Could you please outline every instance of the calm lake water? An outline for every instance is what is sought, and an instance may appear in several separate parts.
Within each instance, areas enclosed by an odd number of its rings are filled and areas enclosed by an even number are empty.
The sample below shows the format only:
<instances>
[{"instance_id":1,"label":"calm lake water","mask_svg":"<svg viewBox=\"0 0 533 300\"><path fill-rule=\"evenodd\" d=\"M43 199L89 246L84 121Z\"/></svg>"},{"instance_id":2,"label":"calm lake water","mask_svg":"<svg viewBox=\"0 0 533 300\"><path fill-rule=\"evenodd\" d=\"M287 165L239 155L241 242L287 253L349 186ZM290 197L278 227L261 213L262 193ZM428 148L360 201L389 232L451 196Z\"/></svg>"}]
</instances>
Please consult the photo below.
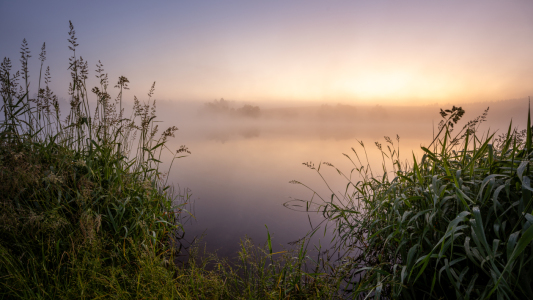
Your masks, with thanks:
<instances>
[{"instance_id":1,"label":"calm lake water","mask_svg":"<svg viewBox=\"0 0 533 300\"><path fill-rule=\"evenodd\" d=\"M313 162L317 167L320 162L328 162L348 174L353 166L342 153L346 153L355 158L351 148L355 148L363 158L364 154L358 141L363 141L366 147L369 160L375 174L383 174L381 167L382 157L374 142L386 143L383 136L390 136L396 145L396 134L400 136L400 158L411 163L413 152L419 159L422 153L420 146L430 144L433 134L432 125L436 127L440 118L437 107L431 107L418 111L395 112L405 117L394 119L392 111L378 111L370 109L356 111L354 118L336 117L335 113L328 117L310 109L296 110L269 110L263 109L260 117L240 116L234 113L201 113L201 107L187 110L175 108L164 108L162 120L175 119L174 123L181 129L169 145L172 150L185 143L193 153L174 162L168 181L190 190L192 202L189 208L195 217L184 224L186 240L202 237L201 242L206 244L209 251L216 251L221 256L234 257L239 248L239 241L247 235L257 244L264 244L267 238L267 224L276 252L303 237L323 220L321 214L294 211L283 205L292 199L310 199L312 193L303 186L289 183L292 179L301 182L314 189L327 200L330 195L317 173L301 164L305 162ZM321 171L335 191L341 191L347 183L333 168L322 165ZM319 230L312 241L314 245L331 246L332 230ZM497 124L491 128L506 126L516 111L511 111L496 118ZM484 112L478 106L465 116L465 122Z\"/></svg>"}]
</instances>

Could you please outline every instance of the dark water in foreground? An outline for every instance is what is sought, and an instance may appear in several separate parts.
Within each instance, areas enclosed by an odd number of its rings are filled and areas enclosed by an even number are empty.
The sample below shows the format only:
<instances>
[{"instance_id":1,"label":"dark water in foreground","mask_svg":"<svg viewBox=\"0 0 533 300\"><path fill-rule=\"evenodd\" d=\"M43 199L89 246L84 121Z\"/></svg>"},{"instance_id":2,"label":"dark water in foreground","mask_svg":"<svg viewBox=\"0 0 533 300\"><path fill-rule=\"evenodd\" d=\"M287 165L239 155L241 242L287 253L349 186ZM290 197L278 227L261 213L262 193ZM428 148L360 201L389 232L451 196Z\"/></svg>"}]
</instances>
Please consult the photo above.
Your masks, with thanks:
<instances>
[{"instance_id":1,"label":"dark water in foreground","mask_svg":"<svg viewBox=\"0 0 533 300\"><path fill-rule=\"evenodd\" d=\"M313 188L328 200L330 195L317 173L302 165L303 162L314 162L317 167L320 162L329 162L348 174L353 166L342 153L350 154L355 160L351 147L355 148L362 158L364 153L358 141L363 141L366 147L370 164L379 175L384 174L381 170L382 156L373 142L385 143L383 136L390 136L396 144L396 134L400 136L400 155L402 160L411 162L413 153L420 158L422 152L419 146L429 144L432 139L432 125L436 127L439 120L438 109L432 108L426 115L420 114L418 118L409 117L401 121L388 122L366 118L362 121L352 120L289 118L282 119L246 118L214 115L200 116L194 111L177 113L175 119L180 130L169 146L172 150L185 143L193 153L174 162L168 181L190 190L192 201L187 207L195 216L184 223L186 242L202 237L201 242L206 244L209 251L216 251L220 256L235 257L239 247L239 241L248 235L256 244L265 244L267 237L266 224L272 237L274 251L279 251L289 243L303 237L323 220L322 214L293 211L282 205L292 199L310 199L312 193L301 185L289 184L290 180L297 180ZM323 165L321 171L335 191L341 191L347 182L333 169ZM503 115L491 112L497 121L491 123L491 114L482 129L505 127L516 112L512 111ZM312 241L314 245L322 245L323 249L331 245L332 227L319 230ZM484 112L481 106L477 110L467 111L463 123Z\"/></svg>"}]
</instances>

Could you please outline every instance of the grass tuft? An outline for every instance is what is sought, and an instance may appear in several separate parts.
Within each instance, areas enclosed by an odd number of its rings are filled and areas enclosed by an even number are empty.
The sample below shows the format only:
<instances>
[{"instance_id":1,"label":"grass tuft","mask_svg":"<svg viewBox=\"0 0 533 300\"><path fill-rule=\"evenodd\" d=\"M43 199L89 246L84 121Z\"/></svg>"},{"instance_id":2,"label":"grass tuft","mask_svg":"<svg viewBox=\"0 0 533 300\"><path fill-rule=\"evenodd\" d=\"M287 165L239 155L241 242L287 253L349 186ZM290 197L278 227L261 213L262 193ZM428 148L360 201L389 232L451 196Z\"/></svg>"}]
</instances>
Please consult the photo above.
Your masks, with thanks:
<instances>
[{"instance_id":1,"label":"grass tuft","mask_svg":"<svg viewBox=\"0 0 533 300\"><path fill-rule=\"evenodd\" d=\"M533 162L531 150L531 124L529 111L526 129L519 131L510 125L507 132L494 139L494 133L479 132L479 125L486 120L488 109L479 117L469 122L457 133L452 130L465 112L459 106L449 110L441 110L442 121L437 135L429 147L422 147L424 153L421 159L413 158L412 166L401 166L398 145L386 137L387 149L380 144L376 144L383 157L383 176L375 176L369 164L361 162L359 154L354 150L355 160L345 153L354 166L350 173L358 174L358 181L336 169L346 182L346 189L340 193L330 189L331 197L323 197L318 209L336 226L335 236L337 249L347 253L340 266L349 272L345 279L352 298L362 297L416 299L533 299L533 225L533 203L530 166ZM388 172L384 159L390 159L393 170ZM323 178L319 168L311 167ZM306 208L318 203L309 201ZM361 141L361 146L366 155L366 149Z\"/></svg>"}]
</instances>

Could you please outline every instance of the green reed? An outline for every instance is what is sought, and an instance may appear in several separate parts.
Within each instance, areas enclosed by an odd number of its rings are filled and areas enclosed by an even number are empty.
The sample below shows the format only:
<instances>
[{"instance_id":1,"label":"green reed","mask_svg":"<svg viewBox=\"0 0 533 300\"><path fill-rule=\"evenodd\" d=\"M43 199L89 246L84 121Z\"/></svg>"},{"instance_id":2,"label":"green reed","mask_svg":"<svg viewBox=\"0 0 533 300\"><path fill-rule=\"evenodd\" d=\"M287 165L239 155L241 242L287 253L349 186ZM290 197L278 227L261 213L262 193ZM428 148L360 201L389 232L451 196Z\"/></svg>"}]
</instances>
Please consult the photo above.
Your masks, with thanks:
<instances>
[{"instance_id":1,"label":"green reed","mask_svg":"<svg viewBox=\"0 0 533 300\"><path fill-rule=\"evenodd\" d=\"M424 153L421 159L413 158L412 165L401 164L398 144L386 136L386 149L380 142L376 144L384 159L382 177L373 173L369 163L362 163L360 154L352 148L354 157L347 155L354 167L348 176L329 163L323 163L334 168L344 179L346 188L341 194L330 189L331 196L322 198L322 202L304 201L309 209L315 204L326 218L335 224L336 247L346 253L338 268L345 271L346 289L352 297L423 299L533 299L533 218L532 214L533 204L531 181L532 145L530 113L525 130L519 132L510 125L506 133L495 139L492 132L479 132L479 124L486 119L488 108L482 116L469 122L460 130L453 129L465 112L460 108L454 107L450 110L441 111L442 120L439 132L429 147L421 147ZM311 164L306 164L323 178L320 169ZM389 159L394 169L389 172L385 163ZM364 144L360 143L366 156Z\"/></svg>"},{"instance_id":2,"label":"green reed","mask_svg":"<svg viewBox=\"0 0 533 300\"><path fill-rule=\"evenodd\" d=\"M272 252L271 241L269 237L266 245L262 247L255 245L250 239L246 238L241 241L241 246L236 259L220 258L211 253L201 252L198 246L194 247L191 253L191 259L187 261L187 266L181 270L178 280L180 291L186 298L201 299L339 299L339 281L324 272L318 272L317 267L307 272L304 265L308 263L312 266L316 266L315 261L310 258L310 253L307 249L309 239L301 240L292 248L277 252Z\"/></svg>"},{"instance_id":3,"label":"green reed","mask_svg":"<svg viewBox=\"0 0 533 300\"><path fill-rule=\"evenodd\" d=\"M92 95L88 92L87 81L89 74L88 63L76 53L77 46L74 28L71 22L69 36L71 82L69 86L70 110L66 118L62 120L57 96L48 88L51 78L49 68L44 72L44 86L41 77L46 57L46 49L43 43L39 57L41 63L37 95L34 99L30 97L28 67L30 52L26 39L22 45L22 72L13 72L10 60L5 57L0 67L3 118L0 128L0 257L0 296L10 298L87 298L106 297L141 298L152 295L174 296L177 292L173 282L174 272L165 266L174 254L171 245L171 238L180 228L179 220L187 195L176 194L164 181L159 168L162 151L169 150L166 143L178 128L171 127L159 134L155 116L154 83L149 94L150 98L144 103L135 98L132 115L125 118L122 103L123 90L127 88L127 77L120 77L116 87L121 91L113 101L108 90L109 81L100 62L96 68L101 87L92 88ZM184 146L174 152L174 160L189 151Z\"/></svg>"},{"instance_id":4,"label":"green reed","mask_svg":"<svg viewBox=\"0 0 533 300\"><path fill-rule=\"evenodd\" d=\"M0 299L92 299L102 298L123 299L245 299L330 298L336 295L336 281L317 270L305 272L305 264L311 261L307 252L308 240L302 240L299 249L273 254L271 238L268 233L268 247L258 247L245 239L237 260L220 259L213 255L202 258L194 252L183 267L176 261L178 237L183 230L179 221L188 214L183 207L190 200L188 194L173 190L160 170L163 151L173 152L172 162L190 152L184 145L172 151L166 144L178 128L172 126L159 133L154 96L155 82L151 87L145 102L134 97L132 111L127 115L122 104L129 80L122 75L114 86L119 94L112 99L109 79L100 60L96 66L96 74L99 84L91 89L87 86L89 67L77 51L78 46L74 28L70 22L68 37L72 57L68 58L71 77L68 90L70 107L66 116L62 117L58 98L49 87L51 80L50 68L45 68L46 44L42 45L39 57L40 66L38 88L35 98L30 97L28 66L31 51L25 39L22 45L22 72L13 70L10 59L4 58L0 66L0 73L3 119L0 124L0 244Z\"/></svg>"}]
</instances>

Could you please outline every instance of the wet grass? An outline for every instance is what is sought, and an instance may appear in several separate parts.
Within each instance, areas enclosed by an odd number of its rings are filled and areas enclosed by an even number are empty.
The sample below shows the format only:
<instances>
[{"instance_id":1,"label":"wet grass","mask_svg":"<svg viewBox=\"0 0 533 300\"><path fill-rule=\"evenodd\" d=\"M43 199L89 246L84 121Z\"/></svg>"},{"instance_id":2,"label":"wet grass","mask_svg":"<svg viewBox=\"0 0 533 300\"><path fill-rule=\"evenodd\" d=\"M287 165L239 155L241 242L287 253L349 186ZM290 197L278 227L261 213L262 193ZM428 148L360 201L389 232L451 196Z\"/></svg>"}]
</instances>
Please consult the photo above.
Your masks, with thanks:
<instances>
[{"instance_id":1,"label":"wet grass","mask_svg":"<svg viewBox=\"0 0 533 300\"><path fill-rule=\"evenodd\" d=\"M345 276L347 296L355 298L420 299L533 299L533 218L532 214L533 204L531 181L532 139L530 114L524 130L519 131L510 124L507 132L496 137L493 132L479 132L479 125L485 121L488 110L481 116L454 130L464 113L459 106L449 110L441 111L442 120L439 132L429 147L422 147L423 155L420 159L412 155L412 164L402 164L400 159L399 136L396 142L386 136L385 145L375 143L383 158L382 170L375 172L365 160L366 150L362 142L359 152L354 149L351 155L344 154L353 165L351 172L346 174L329 163L322 163L338 171L346 189L342 192L331 191L330 195L303 201L308 208L318 209L335 226L336 247L345 254L344 259L337 262L338 268L348 272ZM317 172L330 187L319 166L307 163L308 167Z\"/></svg>"},{"instance_id":2,"label":"wet grass","mask_svg":"<svg viewBox=\"0 0 533 300\"><path fill-rule=\"evenodd\" d=\"M193 256L182 266L177 261L177 238L183 230L180 223L188 197L168 185L160 168L162 151L172 151L173 160L190 153L185 146L172 150L167 147L167 140L173 137L177 127L171 127L159 133L156 115L153 84L145 100L134 99L133 110L127 115L123 106L123 93L128 87L129 80L121 75L115 86L118 95L112 99L110 84L102 63L98 62L96 73L100 85L88 90L89 66L78 53L74 27L70 24L68 40L72 55L69 59L72 80L69 85L70 107L67 116L62 117L58 98L49 88L51 76L48 68L44 69L47 49L43 43L39 57L41 68L35 97L30 97L28 66L32 52L24 39L21 51L22 70L14 72L10 59L4 58L0 68L3 119L0 126L0 246L0 299L276 299L299 298L333 298L337 290L335 280L321 272L304 272L304 266L309 261L306 240L293 250L273 254L270 238L266 247L259 247L244 239L237 261L228 261L212 255Z\"/></svg>"}]
</instances>

